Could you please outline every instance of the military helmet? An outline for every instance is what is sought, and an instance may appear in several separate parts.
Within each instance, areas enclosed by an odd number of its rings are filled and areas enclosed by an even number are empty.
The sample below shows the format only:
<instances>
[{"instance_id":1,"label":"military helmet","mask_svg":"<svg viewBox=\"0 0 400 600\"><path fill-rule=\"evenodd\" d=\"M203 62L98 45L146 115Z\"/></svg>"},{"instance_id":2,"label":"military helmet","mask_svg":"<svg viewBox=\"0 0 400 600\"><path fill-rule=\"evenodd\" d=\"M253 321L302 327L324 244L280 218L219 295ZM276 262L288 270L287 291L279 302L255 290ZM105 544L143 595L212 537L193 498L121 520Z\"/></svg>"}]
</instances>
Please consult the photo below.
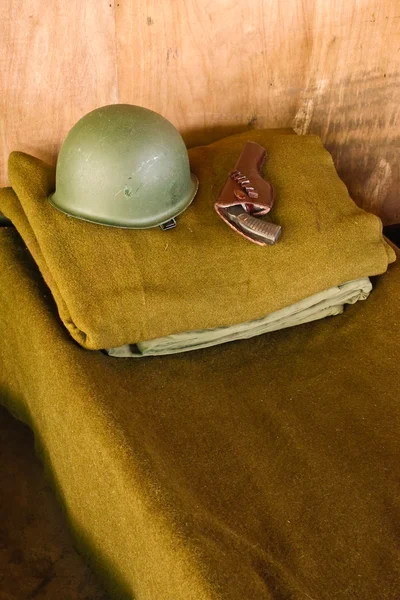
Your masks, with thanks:
<instances>
[{"instance_id":1,"label":"military helmet","mask_svg":"<svg viewBox=\"0 0 400 600\"><path fill-rule=\"evenodd\" d=\"M109 226L138 229L144 229L159 226L165 229L175 225L175 217L187 208L195 196L198 186L197 178L190 171L188 153L182 137L169 121L157 113L143 107L125 104L115 104L96 109L81 118L69 132L60 150L56 171L56 189L49 199L53 206L71 216Z\"/></svg>"}]
</instances>

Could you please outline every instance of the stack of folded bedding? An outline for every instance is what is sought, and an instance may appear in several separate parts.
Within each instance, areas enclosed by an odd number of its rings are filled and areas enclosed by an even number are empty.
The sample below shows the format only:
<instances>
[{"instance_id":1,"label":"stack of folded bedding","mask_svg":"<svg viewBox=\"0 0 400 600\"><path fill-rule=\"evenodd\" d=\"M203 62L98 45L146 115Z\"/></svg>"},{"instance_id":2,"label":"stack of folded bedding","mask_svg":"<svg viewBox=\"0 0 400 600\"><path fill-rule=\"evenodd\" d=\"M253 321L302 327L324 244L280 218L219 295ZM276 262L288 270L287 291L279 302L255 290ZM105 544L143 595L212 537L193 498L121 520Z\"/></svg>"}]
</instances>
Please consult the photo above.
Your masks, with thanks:
<instances>
[{"instance_id":1,"label":"stack of folded bedding","mask_svg":"<svg viewBox=\"0 0 400 600\"><path fill-rule=\"evenodd\" d=\"M132 230L111 228L78 220L56 210L47 200L55 185L55 169L24 153L12 152L9 161L9 187L0 191L0 209L13 223L36 262L55 300L62 321L74 339L83 347L94 350L106 349L113 356L140 356L176 353L252 336L341 313L345 305L366 298L372 289L369 277L383 273L395 258L394 250L383 240L381 220L356 206L336 172L331 157L317 136L298 136L287 130L258 130L232 136L207 146L189 150L191 169L200 181L199 190L194 202L178 219L178 228L165 232L160 229ZM276 246L260 247L233 232L215 213L214 204L246 141L254 141L266 148L268 158L262 173L273 185L276 199L272 214L273 221L282 226L282 235Z\"/></svg>"}]
</instances>

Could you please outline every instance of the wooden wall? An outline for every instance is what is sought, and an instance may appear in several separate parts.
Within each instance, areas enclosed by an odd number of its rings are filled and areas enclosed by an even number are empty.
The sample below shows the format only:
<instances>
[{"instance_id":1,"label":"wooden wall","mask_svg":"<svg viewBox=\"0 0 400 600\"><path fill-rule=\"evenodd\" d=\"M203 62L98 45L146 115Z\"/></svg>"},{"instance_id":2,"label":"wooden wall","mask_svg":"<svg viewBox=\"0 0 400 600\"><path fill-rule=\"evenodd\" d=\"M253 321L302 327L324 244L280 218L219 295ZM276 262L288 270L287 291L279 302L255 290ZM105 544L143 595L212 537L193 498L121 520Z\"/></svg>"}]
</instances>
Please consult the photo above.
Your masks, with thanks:
<instances>
[{"instance_id":1,"label":"wooden wall","mask_svg":"<svg viewBox=\"0 0 400 600\"><path fill-rule=\"evenodd\" d=\"M179 128L189 145L206 142L246 128L293 126L298 133L316 133L321 135L353 197L360 205L381 215L386 224L400 222L400 148L399 144L400 56L400 0L68 0L0 0L0 184L6 184L6 159L12 149L21 149L54 163L62 140L75 121L91 109L108 103L125 102L140 104L160 112Z\"/></svg>"}]
</instances>

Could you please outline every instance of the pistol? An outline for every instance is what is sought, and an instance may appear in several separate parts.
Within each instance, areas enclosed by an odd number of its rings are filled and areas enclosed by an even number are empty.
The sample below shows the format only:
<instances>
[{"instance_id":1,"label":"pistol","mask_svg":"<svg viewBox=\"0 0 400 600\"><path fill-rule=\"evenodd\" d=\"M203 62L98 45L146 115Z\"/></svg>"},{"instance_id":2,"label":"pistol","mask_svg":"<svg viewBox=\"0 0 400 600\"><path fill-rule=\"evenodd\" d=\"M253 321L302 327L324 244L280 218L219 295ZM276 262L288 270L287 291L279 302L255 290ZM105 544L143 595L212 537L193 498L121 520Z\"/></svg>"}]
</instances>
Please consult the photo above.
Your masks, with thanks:
<instances>
[{"instance_id":1,"label":"pistol","mask_svg":"<svg viewBox=\"0 0 400 600\"><path fill-rule=\"evenodd\" d=\"M254 243L265 246L275 244L282 232L281 226L260 218L269 213L274 203L274 190L272 184L262 177L261 170L266 158L266 149L254 142L247 142L244 147L234 167L230 174L218 199L215 204L215 209L218 215L235 231Z\"/></svg>"}]
</instances>

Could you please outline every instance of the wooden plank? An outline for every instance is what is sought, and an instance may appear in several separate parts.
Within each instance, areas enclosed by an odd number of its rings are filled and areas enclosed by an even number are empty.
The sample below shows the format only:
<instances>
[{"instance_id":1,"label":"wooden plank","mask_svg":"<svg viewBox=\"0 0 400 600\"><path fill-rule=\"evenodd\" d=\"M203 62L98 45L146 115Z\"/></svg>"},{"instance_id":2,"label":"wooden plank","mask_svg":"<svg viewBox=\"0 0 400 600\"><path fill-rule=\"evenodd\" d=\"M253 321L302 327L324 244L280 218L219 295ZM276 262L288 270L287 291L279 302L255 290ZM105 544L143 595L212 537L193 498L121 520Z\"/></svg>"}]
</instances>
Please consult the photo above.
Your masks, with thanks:
<instances>
[{"instance_id":1,"label":"wooden plank","mask_svg":"<svg viewBox=\"0 0 400 600\"><path fill-rule=\"evenodd\" d=\"M233 1L177 0L162 3L157 0L139 0L132 2L120 0L116 5L116 21L120 100L142 104L164 114L183 132L190 145L203 142L230 132L256 126L285 126L294 118L297 109L299 93L302 88L307 56L305 50L307 43L303 38L305 16L302 10L296 12L287 24L287 29L283 26L285 13L280 0L241 0ZM282 56L290 56L290 66L282 66ZM288 0L297 9L299 3Z\"/></svg>"},{"instance_id":2,"label":"wooden plank","mask_svg":"<svg viewBox=\"0 0 400 600\"><path fill-rule=\"evenodd\" d=\"M189 145L208 142L228 134L254 127L292 126L300 133L318 133L332 153L339 172L358 204L381 215L386 223L400 221L399 91L400 81L400 3L392 0L285 0L176 0L169 2L154 0L88 0L83 3L77 1L3 0L0 4L0 185L5 183L6 158L12 149L24 150L49 161L54 161L62 140L75 121L94 107L119 101L137 103L161 112L180 129Z\"/></svg>"},{"instance_id":3,"label":"wooden plank","mask_svg":"<svg viewBox=\"0 0 400 600\"><path fill-rule=\"evenodd\" d=\"M69 129L82 115L98 106L118 101L118 91L116 66L114 10L110 2L101 2L90 0L84 2L55 0L50 1L32 0L1 0L0 7L0 154L0 185L6 184L6 165L9 152L16 149L28 152L50 162L54 162L61 143Z\"/></svg>"},{"instance_id":4,"label":"wooden plank","mask_svg":"<svg viewBox=\"0 0 400 600\"><path fill-rule=\"evenodd\" d=\"M299 107L293 122L295 129L300 133L315 133L321 136L326 146L332 153L338 171L356 202L365 209L379 214L386 224L400 222L400 122L399 117L400 95L400 2L372 0L365 0L356 3L343 1L338 2L315 3L316 10L308 13L307 27L313 34L313 42L309 55L304 88L300 93Z\"/></svg>"},{"instance_id":5,"label":"wooden plank","mask_svg":"<svg viewBox=\"0 0 400 600\"><path fill-rule=\"evenodd\" d=\"M355 3L344 0L235 0L176 0L169 2L154 0L121 0L115 4L120 101L140 104L161 112L182 131L188 144L204 143L231 133L253 127L278 127L291 125L300 133L318 133L332 153L339 172L354 198L360 205L381 215L386 223L400 221L400 189L398 105L400 42L400 4L391 0L359 0Z\"/></svg>"}]
</instances>

